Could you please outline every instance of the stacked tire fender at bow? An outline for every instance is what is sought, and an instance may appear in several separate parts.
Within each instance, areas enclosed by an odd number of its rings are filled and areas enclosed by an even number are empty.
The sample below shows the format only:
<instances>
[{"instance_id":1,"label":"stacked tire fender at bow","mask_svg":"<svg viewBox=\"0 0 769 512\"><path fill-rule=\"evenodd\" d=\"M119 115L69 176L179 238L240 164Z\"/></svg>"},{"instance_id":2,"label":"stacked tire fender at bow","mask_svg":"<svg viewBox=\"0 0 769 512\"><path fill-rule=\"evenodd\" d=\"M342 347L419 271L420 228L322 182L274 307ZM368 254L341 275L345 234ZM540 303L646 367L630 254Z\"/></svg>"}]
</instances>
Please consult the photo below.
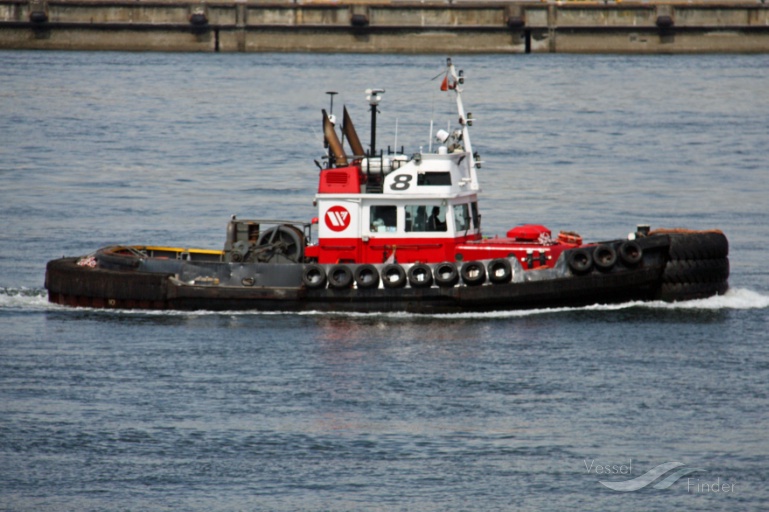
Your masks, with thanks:
<instances>
[{"instance_id":1,"label":"stacked tire fender at bow","mask_svg":"<svg viewBox=\"0 0 769 512\"><path fill-rule=\"evenodd\" d=\"M718 294L723 294L727 291L730 267L728 257L729 248L726 236L721 231L709 231L699 232L684 230L658 230L652 234L667 234L670 240L669 251L669 259L664 270L659 298L668 301L677 301L703 298Z\"/></svg>"}]
</instances>

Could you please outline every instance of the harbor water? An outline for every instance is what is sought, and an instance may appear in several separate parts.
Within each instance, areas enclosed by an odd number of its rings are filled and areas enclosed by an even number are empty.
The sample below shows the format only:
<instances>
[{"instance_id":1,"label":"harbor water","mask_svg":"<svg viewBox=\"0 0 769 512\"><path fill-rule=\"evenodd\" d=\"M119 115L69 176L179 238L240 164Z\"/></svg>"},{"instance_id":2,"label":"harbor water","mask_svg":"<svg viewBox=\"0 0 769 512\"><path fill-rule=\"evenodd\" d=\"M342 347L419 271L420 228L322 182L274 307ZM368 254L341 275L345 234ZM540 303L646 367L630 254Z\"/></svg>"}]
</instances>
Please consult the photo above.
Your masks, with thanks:
<instances>
[{"instance_id":1,"label":"harbor water","mask_svg":"<svg viewBox=\"0 0 769 512\"><path fill-rule=\"evenodd\" d=\"M321 109L330 107L326 91L336 91L334 113L346 104L365 143L368 139L367 87L383 88L377 147L404 147L407 154L431 150L430 128L454 127L452 98L439 90L443 59L435 56L0 52L0 511L163 510L762 510L769 504L769 435L769 314L767 145L769 130L769 56L463 56L454 61L466 74L464 102L475 118L472 143L483 159L481 212L486 235L502 234L516 224L531 223L577 232L588 241L622 238L642 223L657 228L723 229L730 241L731 289L725 296L677 304L637 303L569 309L434 316L403 314L294 314L112 311L66 308L47 303L43 282L48 259L82 255L108 244L148 243L181 247L222 248L229 217L311 220L322 148ZM632 480L633 490L611 488Z\"/></svg>"}]
</instances>

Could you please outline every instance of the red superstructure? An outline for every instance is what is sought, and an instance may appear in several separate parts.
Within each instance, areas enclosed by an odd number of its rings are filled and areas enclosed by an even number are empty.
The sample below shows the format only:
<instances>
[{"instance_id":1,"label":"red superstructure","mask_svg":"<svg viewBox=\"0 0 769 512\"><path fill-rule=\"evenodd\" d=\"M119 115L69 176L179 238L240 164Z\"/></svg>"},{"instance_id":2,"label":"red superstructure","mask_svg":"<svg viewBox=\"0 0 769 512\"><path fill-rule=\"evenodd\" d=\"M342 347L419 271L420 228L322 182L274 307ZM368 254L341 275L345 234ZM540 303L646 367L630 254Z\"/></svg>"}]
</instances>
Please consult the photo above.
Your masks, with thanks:
<instances>
[{"instance_id":1,"label":"red superstructure","mask_svg":"<svg viewBox=\"0 0 769 512\"><path fill-rule=\"evenodd\" d=\"M315 198L318 209L318 242L306 248L304 255L322 264L351 263L430 263L509 258L514 255L524 269L552 267L562 251L581 245L581 239L572 233L563 233L555 238L545 226L527 225L511 228L506 237L486 238L482 236L478 197L480 190L477 175L481 160L472 150L469 130L473 116L464 112L461 95L464 77L450 62L441 89L456 96L459 126L453 133L437 130L437 151L410 155L375 153L373 137L370 151L364 152L345 108L341 139L329 117L324 111L324 132L330 152L327 167L320 171L318 192ZM369 102L374 113L384 90L369 90ZM341 140L349 142L352 155L345 153ZM372 114L372 133L376 133L375 118Z\"/></svg>"}]
</instances>

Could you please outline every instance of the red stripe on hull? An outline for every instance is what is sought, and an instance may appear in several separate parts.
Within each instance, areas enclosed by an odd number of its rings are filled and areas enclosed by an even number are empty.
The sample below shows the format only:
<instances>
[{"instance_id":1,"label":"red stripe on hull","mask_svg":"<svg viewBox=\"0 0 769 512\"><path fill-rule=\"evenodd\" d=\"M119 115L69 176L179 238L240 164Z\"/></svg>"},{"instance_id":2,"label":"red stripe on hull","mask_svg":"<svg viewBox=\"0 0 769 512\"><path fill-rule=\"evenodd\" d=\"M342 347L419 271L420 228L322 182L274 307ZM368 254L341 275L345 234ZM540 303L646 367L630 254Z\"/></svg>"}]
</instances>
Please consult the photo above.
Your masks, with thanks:
<instances>
[{"instance_id":1,"label":"red stripe on hull","mask_svg":"<svg viewBox=\"0 0 769 512\"><path fill-rule=\"evenodd\" d=\"M393 256L400 263L453 261L458 245L470 241L472 237L446 238L417 238L395 237L391 238L371 237L367 241L357 238L340 238L320 239L318 246L318 259L319 263L331 264L340 262L353 263L381 263Z\"/></svg>"}]
</instances>

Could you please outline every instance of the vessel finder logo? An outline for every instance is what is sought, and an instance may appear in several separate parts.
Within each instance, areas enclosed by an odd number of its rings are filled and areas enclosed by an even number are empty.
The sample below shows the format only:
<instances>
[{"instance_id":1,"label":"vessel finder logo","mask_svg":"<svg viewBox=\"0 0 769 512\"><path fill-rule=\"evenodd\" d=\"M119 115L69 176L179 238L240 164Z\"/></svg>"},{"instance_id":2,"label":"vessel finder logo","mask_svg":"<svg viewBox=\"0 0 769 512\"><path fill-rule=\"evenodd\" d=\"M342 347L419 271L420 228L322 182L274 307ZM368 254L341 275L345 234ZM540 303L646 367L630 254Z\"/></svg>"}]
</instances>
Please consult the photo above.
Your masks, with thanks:
<instances>
[{"instance_id":1,"label":"vessel finder logo","mask_svg":"<svg viewBox=\"0 0 769 512\"><path fill-rule=\"evenodd\" d=\"M342 206L334 206L328 209L325 216L325 223L328 228L336 232L340 232L344 230L349 226L351 218L349 211Z\"/></svg>"},{"instance_id":2,"label":"vessel finder logo","mask_svg":"<svg viewBox=\"0 0 769 512\"><path fill-rule=\"evenodd\" d=\"M692 473L697 472L706 471L704 469L685 467L684 463L672 461L657 466L642 475L632 479L623 481L599 481L602 485L613 490L621 492L629 492L636 491L651 485L654 481L658 482L651 486L655 489L666 489L672 486L674 483ZM594 466L594 460L589 465L586 459L585 464L588 472L594 469L597 474L629 474L633 465L609 466ZM626 470L614 470L614 468L628 469Z\"/></svg>"}]
</instances>

